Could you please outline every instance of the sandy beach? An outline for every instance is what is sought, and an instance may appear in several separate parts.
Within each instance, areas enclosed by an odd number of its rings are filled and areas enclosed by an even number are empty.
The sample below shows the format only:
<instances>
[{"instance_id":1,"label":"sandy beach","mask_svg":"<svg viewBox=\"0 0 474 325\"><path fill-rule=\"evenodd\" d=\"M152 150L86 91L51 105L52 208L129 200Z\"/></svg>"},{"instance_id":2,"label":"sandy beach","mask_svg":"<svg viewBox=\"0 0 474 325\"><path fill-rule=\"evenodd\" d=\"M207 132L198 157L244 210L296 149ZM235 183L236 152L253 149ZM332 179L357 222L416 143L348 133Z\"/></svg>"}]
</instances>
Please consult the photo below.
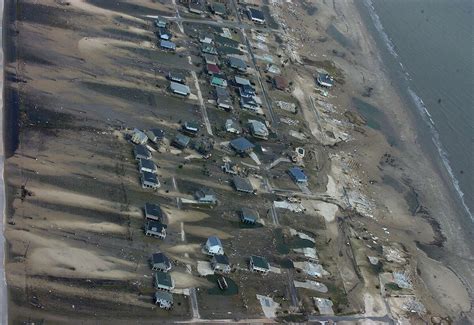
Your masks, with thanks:
<instances>
[{"instance_id":1,"label":"sandy beach","mask_svg":"<svg viewBox=\"0 0 474 325\"><path fill-rule=\"evenodd\" d=\"M14 123L6 139L6 168L5 265L8 288L8 315L11 322L48 321L55 323L145 323L183 321L268 322L256 295L265 294L281 304L275 320L308 322L326 319L313 304L313 297L324 297L335 303L333 321L353 323L470 323L473 319L473 261L472 222L465 218L445 176L425 150L417 128L417 117L391 80L361 7L354 1L278 1L260 4L268 11L266 27L256 27L236 10L238 3L226 6L231 13L226 19L190 14L186 7L171 1L95 1L14 0L6 2L7 34L5 69L5 123ZM270 100L271 106L261 105L273 133L269 140L254 139L259 145L258 160L236 155L224 145L234 138L221 128L229 116L241 122L257 116L239 108L231 113L216 109L212 88L208 85L196 36L222 26L243 43L251 77L260 96ZM134 127L145 130L158 126L164 130L165 140L152 154L162 186L155 192L141 189L129 137ZM209 259L201 250L207 236L219 236L234 267L227 280L239 290L222 296L213 277L201 276L199 267ZM152 303L153 288L149 257L159 249L171 258L175 268L171 273L176 283L175 305L171 311L163 311ZM192 149L177 150L169 145L182 122L199 120L199 139L213 138L216 143L211 159L205 160ZM143 206L146 202L159 202L166 216L168 234L164 242L143 235ZM294 283L309 283L305 274L291 266L306 264L310 246L327 274L310 281L320 281L328 288L327 293L313 292L310 285L295 287ZM179 46L176 54L157 49L152 18L158 15L171 17L173 36ZM305 189L293 183L288 175L288 152L301 145L307 152L303 164L312 182ZM236 192L230 177L222 172L222 161L237 160L257 193L249 195ZM262 58L270 53L278 61L282 76L291 82L286 91L276 90ZM169 94L167 72L185 73L192 95L184 98ZM182 202L193 202L195 191L204 186L215 190L220 203L212 209ZM264 277L247 271L248 254L267 256L274 270ZM244 206L259 212L259 228L239 226L238 211ZM327 94L315 85L315 76L324 71L334 76L335 85ZM391 277L401 271L410 279L407 288L394 287ZM298 210L275 208L275 202L285 202L296 197ZM279 108L277 101L295 103L296 114ZM296 239L299 231L312 240ZM420 308L410 313L406 306Z\"/></svg>"}]
</instances>

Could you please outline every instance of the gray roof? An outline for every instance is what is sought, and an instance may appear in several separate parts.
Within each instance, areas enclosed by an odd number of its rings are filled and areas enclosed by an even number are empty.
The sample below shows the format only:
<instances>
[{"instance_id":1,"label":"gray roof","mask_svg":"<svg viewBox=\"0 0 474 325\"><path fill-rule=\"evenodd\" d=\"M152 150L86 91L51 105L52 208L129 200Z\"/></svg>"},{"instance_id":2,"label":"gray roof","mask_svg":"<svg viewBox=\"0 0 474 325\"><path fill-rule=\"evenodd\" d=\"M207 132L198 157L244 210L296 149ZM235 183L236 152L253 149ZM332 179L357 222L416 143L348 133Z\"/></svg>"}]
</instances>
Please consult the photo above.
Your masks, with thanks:
<instances>
[{"instance_id":1,"label":"gray roof","mask_svg":"<svg viewBox=\"0 0 474 325\"><path fill-rule=\"evenodd\" d=\"M223 247L221 242L219 238L216 236L210 236L207 241L207 244L210 246L216 246Z\"/></svg>"},{"instance_id":2,"label":"gray roof","mask_svg":"<svg viewBox=\"0 0 474 325\"><path fill-rule=\"evenodd\" d=\"M257 19L264 21L265 20L264 13L260 10L250 7L248 9L251 17Z\"/></svg>"},{"instance_id":3,"label":"gray roof","mask_svg":"<svg viewBox=\"0 0 474 325\"><path fill-rule=\"evenodd\" d=\"M159 204L147 203L145 203L145 213L149 215L154 216L161 218L163 217L163 212Z\"/></svg>"},{"instance_id":4,"label":"gray roof","mask_svg":"<svg viewBox=\"0 0 474 325\"><path fill-rule=\"evenodd\" d=\"M225 255L218 254L213 256L213 260L217 263L227 265L229 265L229 260L227 256Z\"/></svg>"},{"instance_id":5,"label":"gray roof","mask_svg":"<svg viewBox=\"0 0 474 325\"><path fill-rule=\"evenodd\" d=\"M174 50L176 49L176 44L170 41L165 40L161 40L160 43L160 45L162 48Z\"/></svg>"},{"instance_id":6,"label":"gray roof","mask_svg":"<svg viewBox=\"0 0 474 325\"><path fill-rule=\"evenodd\" d=\"M255 222L259 217L259 213L256 211L252 209L246 208L242 208L240 214L241 212L241 217L248 220L252 220Z\"/></svg>"},{"instance_id":7,"label":"gray roof","mask_svg":"<svg viewBox=\"0 0 474 325\"><path fill-rule=\"evenodd\" d=\"M156 291L155 294L155 300L162 300L167 301L171 303L173 303L173 297L172 293L164 291Z\"/></svg>"},{"instance_id":8,"label":"gray roof","mask_svg":"<svg viewBox=\"0 0 474 325\"><path fill-rule=\"evenodd\" d=\"M146 222L145 226L146 230L152 231L155 232L161 232L162 230L167 228L167 225L160 223L162 222L149 220L149 221Z\"/></svg>"},{"instance_id":9,"label":"gray roof","mask_svg":"<svg viewBox=\"0 0 474 325\"><path fill-rule=\"evenodd\" d=\"M171 81L170 84L170 88L173 92L185 95L187 95L190 93L190 89L187 85L183 85L183 84L177 82Z\"/></svg>"},{"instance_id":10,"label":"gray roof","mask_svg":"<svg viewBox=\"0 0 474 325\"><path fill-rule=\"evenodd\" d=\"M137 155L140 159L140 155L142 157L150 158L151 156L151 154L149 150L143 145L135 145L134 148L134 153L137 158Z\"/></svg>"},{"instance_id":11,"label":"gray roof","mask_svg":"<svg viewBox=\"0 0 474 325\"><path fill-rule=\"evenodd\" d=\"M144 181L150 183L154 184L158 184L158 180L156 175L152 173L144 171L141 172Z\"/></svg>"},{"instance_id":12,"label":"gray roof","mask_svg":"<svg viewBox=\"0 0 474 325\"><path fill-rule=\"evenodd\" d=\"M156 166L153 161L146 159L140 158L140 163L141 167L152 170L156 169Z\"/></svg>"},{"instance_id":13,"label":"gray roof","mask_svg":"<svg viewBox=\"0 0 474 325\"><path fill-rule=\"evenodd\" d=\"M187 147L189 145L190 139L189 137L182 134L178 133L174 139L173 142L178 145L183 147Z\"/></svg>"},{"instance_id":14,"label":"gray roof","mask_svg":"<svg viewBox=\"0 0 474 325\"><path fill-rule=\"evenodd\" d=\"M250 141L243 137L240 137L230 141L230 146L235 150L240 153L243 152L253 149L255 146Z\"/></svg>"},{"instance_id":15,"label":"gray roof","mask_svg":"<svg viewBox=\"0 0 474 325\"><path fill-rule=\"evenodd\" d=\"M155 140L159 140L163 139L164 135L164 131L161 129L154 128L147 131L147 134L150 139L150 140L154 141Z\"/></svg>"},{"instance_id":16,"label":"gray roof","mask_svg":"<svg viewBox=\"0 0 474 325\"><path fill-rule=\"evenodd\" d=\"M250 81L248 79L240 77L241 76L235 76L235 80L236 84L241 85L251 85Z\"/></svg>"},{"instance_id":17,"label":"gray roof","mask_svg":"<svg viewBox=\"0 0 474 325\"><path fill-rule=\"evenodd\" d=\"M253 135L258 137L268 137L269 133L269 132L266 126L263 122L255 120L249 120L248 123L249 121L250 128Z\"/></svg>"},{"instance_id":18,"label":"gray roof","mask_svg":"<svg viewBox=\"0 0 474 325\"><path fill-rule=\"evenodd\" d=\"M156 253L152 254L152 263L155 264L160 264L167 265L165 266L171 265L169 258L163 253L161 252Z\"/></svg>"},{"instance_id":19,"label":"gray roof","mask_svg":"<svg viewBox=\"0 0 474 325\"><path fill-rule=\"evenodd\" d=\"M249 178L245 178L235 175L232 179L236 190L241 192L252 193L254 190L252 185L248 179Z\"/></svg>"},{"instance_id":20,"label":"gray roof","mask_svg":"<svg viewBox=\"0 0 474 325\"><path fill-rule=\"evenodd\" d=\"M247 64L242 60L238 58L234 57L229 57L229 63L232 68L237 68L237 69L245 71L247 68Z\"/></svg>"}]
</instances>

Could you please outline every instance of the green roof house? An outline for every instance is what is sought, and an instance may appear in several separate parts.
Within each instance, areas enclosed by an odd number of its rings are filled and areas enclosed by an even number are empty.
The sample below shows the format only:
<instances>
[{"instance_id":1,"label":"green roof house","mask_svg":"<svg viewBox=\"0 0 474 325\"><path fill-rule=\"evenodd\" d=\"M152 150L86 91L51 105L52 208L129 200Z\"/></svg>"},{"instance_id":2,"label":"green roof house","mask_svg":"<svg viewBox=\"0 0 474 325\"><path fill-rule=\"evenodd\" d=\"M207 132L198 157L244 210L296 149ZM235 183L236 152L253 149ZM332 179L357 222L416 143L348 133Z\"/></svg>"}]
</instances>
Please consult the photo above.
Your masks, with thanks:
<instances>
[{"instance_id":1,"label":"green roof house","mask_svg":"<svg viewBox=\"0 0 474 325\"><path fill-rule=\"evenodd\" d=\"M163 271L157 271L155 274L154 280L155 288L159 290L170 291L174 289L174 282L169 273L161 272Z\"/></svg>"}]
</instances>

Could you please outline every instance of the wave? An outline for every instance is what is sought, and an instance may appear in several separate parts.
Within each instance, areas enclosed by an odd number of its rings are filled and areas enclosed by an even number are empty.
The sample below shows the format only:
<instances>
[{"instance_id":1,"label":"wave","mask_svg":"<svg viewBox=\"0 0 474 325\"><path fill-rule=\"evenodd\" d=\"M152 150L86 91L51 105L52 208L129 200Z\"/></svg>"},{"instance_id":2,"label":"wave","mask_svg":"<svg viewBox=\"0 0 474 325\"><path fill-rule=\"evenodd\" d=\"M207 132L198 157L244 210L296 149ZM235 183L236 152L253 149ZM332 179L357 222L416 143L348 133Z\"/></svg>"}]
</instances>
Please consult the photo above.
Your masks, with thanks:
<instances>
[{"instance_id":1,"label":"wave","mask_svg":"<svg viewBox=\"0 0 474 325\"><path fill-rule=\"evenodd\" d=\"M435 123L429 111L421 98L408 86L408 92L417 109L423 120L429 127L432 137L431 139L437 150L443 164L450 177L451 182L455 189L465 210L473 221L474 217L471 212L464 199L464 194L453 171L450 163L448 154L444 148L440 139L440 136L435 126ZM375 10L372 0L364 0L364 3L368 10L370 16L376 29L384 42L389 52L393 57L398 59L399 56L395 49L395 46L385 31L378 15ZM410 75L402 63L399 60L398 63L405 78L408 84L411 79Z\"/></svg>"},{"instance_id":2,"label":"wave","mask_svg":"<svg viewBox=\"0 0 474 325\"><path fill-rule=\"evenodd\" d=\"M380 20L380 18L377 14L374 6L372 0L365 0L364 3L365 5L368 9L369 14L375 26L375 27L380 34L385 43L386 46L390 53L396 58L398 57L398 54L395 49L395 46L391 40L386 33Z\"/></svg>"}]
</instances>

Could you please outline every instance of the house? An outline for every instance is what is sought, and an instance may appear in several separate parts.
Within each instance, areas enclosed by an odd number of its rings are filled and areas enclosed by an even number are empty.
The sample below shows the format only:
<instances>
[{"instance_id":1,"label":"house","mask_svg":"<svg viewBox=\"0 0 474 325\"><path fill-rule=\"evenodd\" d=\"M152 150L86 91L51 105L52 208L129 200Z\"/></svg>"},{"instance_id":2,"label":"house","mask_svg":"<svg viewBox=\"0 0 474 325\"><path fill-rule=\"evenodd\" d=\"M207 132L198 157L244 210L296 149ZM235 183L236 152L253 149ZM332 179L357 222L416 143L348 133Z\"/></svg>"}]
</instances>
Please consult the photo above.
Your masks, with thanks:
<instances>
[{"instance_id":1,"label":"house","mask_svg":"<svg viewBox=\"0 0 474 325\"><path fill-rule=\"evenodd\" d=\"M157 173L157 169L156 166L153 161L146 159L140 159L138 165L140 173L141 172L146 172L155 174Z\"/></svg>"},{"instance_id":2,"label":"house","mask_svg":"<svg viewBox=\"0 0 474 325\"><path fill-rule=\"evenodd\" d=\"M217 2L213 2L210 7L213 14L221 16L226 16L227 12L227 10L225 4Z\"/></svg>"},{"instance_id":3,"label":"house","mask_svg":"<svg viewBox=\"0 0 474 325\"><path fill-rule=\"evenodd\" d=\"M201 43L208 44L208 45L212 44L214 40L213 39L213 35L211 34L200 34L199 37L199 42Z\"/></svg>"},{"instance_id":4,"label":"house","mask_svg":"<svg viewBox=\"0 0 474 325\"><path fill-rule=\"evenodd\" d=\"M248 120L249 128L252 135L253 136L257 138L264 139L268 139L269 133L269 131L264 123L260 121L254 120Z\"/></svg>"},{"instance_id":5,"label":"house","mask_svg":"<svg viewBox=\"0 0 474 325\"><path fill-rule=\"evenodd\" d=\"M217 87L221 87L226 88L227 86L227 82L224 76L218 74L214 74L211 79L211 85Z\"/></svg>"},{"instance_id":6,"label":"house","mask_svg":"<svg viewBox=\"0 0 474 325\"><path fill-rule=\"evenodd\" d=\"M204 54L203 53L203 57L206 64L211 64L218 65L219 63L218 57L216 55Z\"/></svg>"},{"instance_id":7,"label":"house","mask_svg":"<svg viewBox=\"0 0 474 325\"><path fill-rule=\"evenodd\" d=\"M265 19L264 14L263 12L255 8L249 7L248 9L248 13L249 19L258 24L263 24L265 23Z\"/></svg>"},{"instance_id":8,"label":"house","mask_svg":"<svg viewBox=\"0 0 474 325\"><path fill-rule=\"evenodd\" d=\"M235 134L239 134L243 131L242 130L239 125L238 122L232 119L227 119L225 123L225 128L226 132L232 133Z\"/></svg>"},{"instance_id":9,"label":"house","mask_svg":"<svg viewBox=\"0 0 474 325\"><path fill-rule=\"evenodd\" d=\"M231 31L226 28L222 28L223 33L219 34L216 34L214 40L217 45L222 48L233 49L238 50L240 46L240 43L232 38L232 34L229 32Z\"/></svg>"},{"instance_id":10,"label":"house","mask_svg":"<svg viewBox=\"0 0 474 325\"><path fill-rule=\"evenodd\" d=\"M190 0L189 3L189 12L197 14L199 14L199 15L203 13L203 4L201 0Z\"/></svg>"},{"instance_id":11,"label":"house","mask_svg":"<svg viewBox=\"0 0 474 325\"><path fill-rule=\"evenodd\" d=\"M216 49L210 44L208 44L204 43L201 48L201 51L204 53L214 55L218 55L218 53Z\"/></svg>"},{"instance_id":12,"label":"house","mask_svg":"<svg viewBox=\"0 0 474 325\"><path fill-rule=\"evenodd\" d=\"M259 216L258 212L252 209L246 208L242 208L239 214L240 214L240 221L245 224L255 224L259 218Z\"/></svg>"},{"instance_id":13,"label":"house","mask_svg":"<svg viewBox=\"0 0 474 325\"><path fill-rule=\"evenodd\" d=\"M146 189L149 188L156 190L157 189L160 187L160 183L156 175L156 174L144 171L140 172L140 179L142 184L142 188Z\"/></svg>"},{"instance_id":14,"label":"house","mask_svg":"<svg viewBox=\"0 0 474 325\"><path fill-rule=\"evenodd\" d=\"M204 247L205 252L210 255L222 255L224 254L224 250L222 244L220 240L217 236L210 236L207 240Z\"/></svg>"},{"instance_id":15,"label":"house","mask_svg":"<svg viewBox=\"0 0 474 325\"><path fill-rule=\"evenodd\" d=\"M194 196L199 203L211 204L215 204L217 203L217 199L215 193L212 189L203 187L197 191L196 191Z\"/></svg>"},{"instance_id":16,"label":"house","mask_svg":"<svg viewBox=\"0 0 474 325\"><path fill-rule=\"evenodd\" d=\"M152 254L151 259L151 264L152 270L157 271L165 272L165 273L169 271L172 267L171 263L169 259L164 253L160 252Z\"/></svg>"},{"instance_id":17,"label":"house","mask_svg":"<svg viewBox=\"0 0 474 325\"><path fill-rule=\"evenodd\" d=\"M268 63L265 71L273 74L281 74L281 70L277 65L270 63L269 64Z\"/></svg>"},{"instance_id":18,"label":"house","mask_svg":"<svg viewBox=\"0 0 474 325\"><path fill-rule=\"evenodd\" d=\"M161 129L154 128L147 131L146 134L151 142L157 144L163 140L164 136L164 131Z\"/></svg>"},{"instance_id":19,"label":"house","mask_svg":"<svg viewBox=\"0 0 474 325\"><path fill-rule=\"evenodd\" d=\"M243 108L254 111L257 111L259 107L259 105L256 100L252 97L241 97L240 100L240 106Z\"/></svg>"},{"instance_id":20,"label":"house","mask_svg":"<svg viewBox=\"0 0 474 325\"><path fill-rule=\"evenodd\" d=\"M212 257L211 262L211 267L214 272L228 273L232 270L231 269L228 257L224 255L217 254Z\"/></svg>"},{"instance_id":21,"label":"house","mask_svg":"<svg viewBox=\"0 0 474 325\"><path fill-rule=\"evenodd\" d=\"M251 271L266 274L268 273L270 269L270 265L264 257L252 255L250 258L250 269Z\"/></svg>"},{"instance_id":22,"label":"house","mask_svg":"<svg viewBox=\"0 0 474 325\"><path fill-rule=\"evenodd\" d=\"M160 42L160 47L165 50L174 51L176 51L176 44L170 41L162 39Z\"/></svg>"},{"instance_id":23,"label":"house","mask_svg":"<svg viewBox=\"0 0 474 325\"><path fill-rule=\"evenodd\" d=\"M225 88L219 87L215 87L216 93L216 98L217 106L226 110L232 110L232 101L230 97L230 95L227 89Z\"/></svg>"},{"instance_id":24,"label":"house","mask_svg":"<svg viewBox=\"0 0 474 325\"><path fill-rule=\"evenodd\" d=\"M191 136L196 136L199 131L199 124L196 122L185 122L182 126L182 131L187 134Z\"/></svg>"},{"instance_id":25,"label":"house","mask_svg":"<svg viewBox=\"0 0 474 325\"><path fill-rule=\"evenodd\" d=\"M249 193L254 193L254 189L248 178L241 177L237 175L235 175L232 177L232 181L235 189L240 192Z\"/></svg>"},{"instance_id":26,"label":"house","mask_svg":"<svg viewBox=\"0 0 474 325\"><path fill-rule=\"evenodd\" d=\"M190 138L189 137L182 134L178 133L173 140L171 144L175 147L179 149L183 149L187 148L190 142Z\"/></svg>"},{"instance_id":27,"label":"house","mask_svg":"<svg viewBox=\"0 0 474 325\"><path fill-rule=\"evenodd\" d=\"M175 286L174 281L169 273L162 272L158 270L155 274L154 279L154 284L156 289L165 291L169 291L173 290Z\"/></svg>"},{"instance_id":28,"label":"house","mask_svg":"<svg viewBox=\"0 0 474 325\"><path fill-rule=\"evenodd\" d=\"M275 89L283 91L287 90L287 89L289 85L287 81L284 77L280 76L275 76L273 79L273 85Z\"/></svg>"},{"instance_id":29,"label":"house","mask_svg":"<svg viewBox=\"0 0 474 325\"><path fill-rule=\"evenodd\" d=\"M149 159L152 157L150 151L143 145L135 145L134 148L134 152L135 160L144 159Z\"/></svg>"},{"instance_id":30,"label":"house","mask_svg":"<svg viewBox=\"0 0 474 325\"><path fill-rule=\"evenodd\" d=\"M308 180L308 178L305 174L303 169L295 166L296 167L291 167L288 171L289 174L292 179L298 184L307 184Z\"/></svg>"},{"instance_id":31,"label":"house","mask_svg":"<svg viewBox=\"0 0 474 325\"><path fill-rule=\"evenodd\" d=\"M236 85L240 87L241 86L251 86L251 82L247 79L239 76L235 76L234 80Z\"/></svg>"},{"instance_id":32,"label":"house","mask_svg":"<svg viewBox=\"0 0 474 325\"><path fill-rule=\"evenodd\" d=\"M210 158L212 156L212 152L214 148L214 140L211 138L206 137L202 137L195 141L193 145L193 148L206 159Z\"/></svg>"},{"instance_id":33,"label":"house","mask_svg":"<svg viewBox=\"0 0 474 325\"><path fill-rule=\"evenodd\" d=\"M215 64L207 64L206 67L207 72L209 75L220 74L221 72L220 68Z\"/></svg>"},{"instance_id":34,"label":"house","mask_svg":"<svg viewBox=\"0 0 474 325\"><path fill-rule=\"evenodd\" d=\"M165 239L166 237L166 231L167 225L163 224L160 222L152 220L148 220L145 224L145 235L147 236L151 236L156 237L161 239Z\"/></svg>"},{"instance_id":35,"label":"house","mask_svg":"<svg viewBox=\"0 0 474 325\"><path fill-rule=\"evenodd\" d=\"M170 89L173 93L184 96L188 96L190 93L190 88L187 86L183 84L177 82L171 81L170 84Z\"/></svg>"},{"instance_id":36,"label":"house","mask_svg":"<svg viewBox=\"0 0 474 325\"><path fill-rule=\"evenodd\" d=\"M140 130L136 128L133 129L132 134L131 140L132 142L139 145L143 145L147 143L148 139L147 135L143 132Z\"/></svg>"},{"instance_id":37,"label":"house","mask_svg":"<svg viewBox=\"0 0 474 325\"><path fill-rule=\"evenodd\" d=\"M319 73L317 77L317 82L319 86L330 88L334 85L334 80L329 74L323 73Z\"/></svg>"},{"instance_id":38,"label":"house","mask_svg":"<svg viewBox=\"0 0 474 325\"><path fill-rule=\"evenodd\" d=\"M155 304L159 305L159 307L166 310L170 310L173 306L174 302L173 301L173 295L169 292L157 291L154 296Z\"/></svg>"},{"instance_id":39,"label":"house","mask_svg":"<svg viewBox=\"0 0 474 325\"><path fill-rule=\"evenodd\" d=\"M163 221L163 212L160 205L158 204L149 203L145 203L144 211L145 213L145 218L151 220L153 220L161 222Z\"/></svg>"},{"instance_id":40,"label":"house","mask_svg":"<svg viewBox=\"0 0 474 325\"><path fill-rule=\"evenodd\" d=\"M156 27L159 28L166 28L168 23L168 20L162 17L158 17L155 21L155 23L154 21Z\"/></svg>"},{"instance_id":41,"label":"house","mask_svg":"<svg viewBox=\"0 0 474 325\"><path fill-rule=\"evenodd\" d=\"M170 71L167 76L168 80L182 84L186 84L185 74L177 72L172 72Z\"/></svg>"},{"instance_id":42,"label":"house","mask_svg":"<svg viewBox=\"0 0 474 325\"><path fill-rule=\"evenodd\" d=\"M236 57L232 57L232 56L228 58L229 64L229 66L234 69L239 70L239 71L244 73L247 72L247 64L242 60Z\"/></svg>"},{"instance_id":43,"label":"house","mask_svg":"<svg viewBox=\"0 0 474 325\"><path fill-rule=\"evenodd\" d=\"M221 166L222 171L228 174L235 175L237 175L239 169L237 165L231 162L225 162L224 165Z\"/></svg>"},{"instance_id":44,"label":"house","mask_svg":"<svg viewBox=\"0 0 474 325\"><path fill-rule=\"evenodd\" d=\"M172 34L166 28L162 27L160 28L158 28L158 32L157 32L160 39L164 40L168 40L168 41L172 38Z\"/></svg>"},{"instance_id":45,"label":"house","mask_svg":"<svg viewBox=\"0 0 474 325\"><path fill-rule=\"evenodd\" d=\"M255 89L250 85L241 85L239 88L239 93L240 97L253 98L256 94Z\"/></svg>"},{"instance_id":46,"label":"house","mask_svg":"<svg viewBox=\"0 0 474 325\"><path fill-rule=\"evenodd\" d=\"M231 148L241 155L250 153L254 148L256 146L246 139L247 138L240 137L229 142Z\"/></svg>"}]
</instances>

